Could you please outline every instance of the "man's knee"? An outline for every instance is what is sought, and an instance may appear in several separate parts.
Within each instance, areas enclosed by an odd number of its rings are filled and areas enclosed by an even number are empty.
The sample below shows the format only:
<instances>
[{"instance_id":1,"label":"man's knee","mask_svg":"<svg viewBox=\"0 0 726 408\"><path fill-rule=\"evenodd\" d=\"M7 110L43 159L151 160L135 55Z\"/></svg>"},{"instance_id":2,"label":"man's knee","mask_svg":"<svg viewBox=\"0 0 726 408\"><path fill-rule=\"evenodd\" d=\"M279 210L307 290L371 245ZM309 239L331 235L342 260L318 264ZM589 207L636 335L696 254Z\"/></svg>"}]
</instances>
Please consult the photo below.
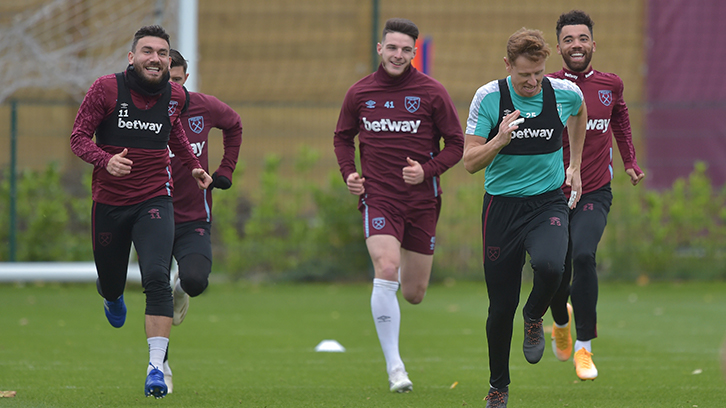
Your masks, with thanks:
<instances>
[{"instance_id":1,"label":"man's knee","mask_svg":"<svg viewBox=\"0 0 726 408\"><path fill-rule=\"evenodd\" d=\"M559 283L564 271L564 258L558 258L550 256L546 256L539 259L532 259L531 264L535 273L539 274L540 278L545 279L556 279Z\"/></svg>"},{"instance_id":2,"label":"man's knee","mask_svg":"<svg viewBox=\"0 0 726 408\"><path fill-rule=\"evenodd\" d=\"M395 262L391 259L385 259L381 257L373 260L374 264L376 278L393 281L399 281L399 271L400 265Z\"/></svg>"},{"instance_id":3,"label":"man's knee","mask_svg":"<svg viewBox=\"0 0 726 408\"><path fill-rule=\"evenodd\" d=\"M579 271L586 270L589 268L594 268L596 264L596 260L595 253L587 251L577 253L573 254L573 265L575 269Z\"/></svg>"},{"instance_id":4,"label":"man's knee","mask_svg":"<svg viewBox=\"0 0 726 408\"><path fill-rule=\"evenodd\" d=\"M417 285L412 287L410 286L402 286L402 293L405 299L410 303L415 305L421 303L425 296L427 287L423 285Z\"/></svg>"},{"instance_id":5,"label":"man's knee","mask_svg":"<svg viewBox=\"0 0 726 408\"><path fill-rule=\"evenodd\" d=\"M123 293L125 288L123 284L118 284L109 286L108 284L105 291L102 288L101 282L99 278L96 278L96 284L97 292L103 297L107 300L112 301L118 299ZM107 295L104 295L105 292Z\"/></svg>"},{"instance_id":6,"label":"man's knee","mask_svg":"<svg viewBox=\"0 0 726 408\"><path fill-rule=\"evenodd\" d=\"M504 322L510 322L514 320L519 303L518 298L502 298L498 300L490 300L490 305L488 309L488 320L491 320L492 324L501 324Z\"/></svg>"},{"instance_id":7,"label":"man's knee","mask_svg":"<svg viewBox=\"0 0 726 408\"><path fill-rule=\"evenodd\" d=\"M201 254L193 253L186 256L179 260L179 273L181 281L181 287L189 296L194 297L199 295L205 290L208 285L208 278L211 272L211 260Z\"/></svg>"}]
</instances>

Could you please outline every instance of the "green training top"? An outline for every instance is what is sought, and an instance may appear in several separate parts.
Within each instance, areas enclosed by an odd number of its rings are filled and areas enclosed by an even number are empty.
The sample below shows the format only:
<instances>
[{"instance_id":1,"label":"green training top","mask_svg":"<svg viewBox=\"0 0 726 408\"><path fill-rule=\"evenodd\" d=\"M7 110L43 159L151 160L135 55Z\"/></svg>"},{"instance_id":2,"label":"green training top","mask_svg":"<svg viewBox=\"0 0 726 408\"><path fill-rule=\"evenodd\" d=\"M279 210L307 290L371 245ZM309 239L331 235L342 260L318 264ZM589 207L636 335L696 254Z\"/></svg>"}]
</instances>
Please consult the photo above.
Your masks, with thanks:
<instances>
[{"instance_id":1,"label":"green training top","mask_svg":"<svg viewBox=\"0 0 726 408\"><path fill-rule=\"evenodd\" d=\"M555 151L541 154L506 154L503 149L485 169L485 190L492 195L523 197L535 196L561 187L566 178L561 147ZM494 80L479 88L472 101L467 124L466 134L479 136L487 138L492 130L498 125L501 118L500 101L500 90L498 80ZM549 78L555 96L557 113L563 126L565 126L570 116L575 116L583 102L583 94L575 84L567 80ZM512 89L511 77L507 77L509 93L515 109L521 110L520 117L535 118L542 112L543 102L543 91L532 97L521 97ZM561 146L562 133L554 134L547 129L522 129L527 124L527 120L517 132L520 139L539 138L557 138ZM513 133L513 138L518 137Z\"/></svg>"}]
</instances>

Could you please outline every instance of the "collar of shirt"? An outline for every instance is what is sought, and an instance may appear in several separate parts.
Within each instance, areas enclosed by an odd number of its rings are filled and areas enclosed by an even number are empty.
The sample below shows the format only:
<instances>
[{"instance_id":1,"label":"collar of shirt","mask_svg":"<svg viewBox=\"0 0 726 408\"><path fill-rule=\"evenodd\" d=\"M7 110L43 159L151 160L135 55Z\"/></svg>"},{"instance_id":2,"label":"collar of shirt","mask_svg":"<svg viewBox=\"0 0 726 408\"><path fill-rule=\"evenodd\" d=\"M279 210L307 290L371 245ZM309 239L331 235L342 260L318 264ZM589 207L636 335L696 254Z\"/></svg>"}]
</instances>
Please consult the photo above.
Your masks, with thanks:
<instances>
[{"instance_id":1,"label":"collar of shirt","mask_svg":"<svg viewBox=\"0 0 726 408\"><path fill-rule=\"evenodd\" d=\"M379 83L383 85L395 86L399 85L404 84L410 80L414 75L416 68L410 65L407 70L400 75L396 77L392 77L387 73L383 67L383 64L380 64L378 70L374 73L375 80Z\"/></svg>"},{"instance_id":2,"label":"collar of shirt","mask_svg":"<svg viewBox=\"0 0 726 408\"><path fill-rule=\"evenodd\" d=\"M588 70L583 72L575 72L563 67L562 71L564 72L564 76L568 79L575 82L585 80L589 78L593 75L595 71L592 67Z\"/></svg>"}]
</instances>

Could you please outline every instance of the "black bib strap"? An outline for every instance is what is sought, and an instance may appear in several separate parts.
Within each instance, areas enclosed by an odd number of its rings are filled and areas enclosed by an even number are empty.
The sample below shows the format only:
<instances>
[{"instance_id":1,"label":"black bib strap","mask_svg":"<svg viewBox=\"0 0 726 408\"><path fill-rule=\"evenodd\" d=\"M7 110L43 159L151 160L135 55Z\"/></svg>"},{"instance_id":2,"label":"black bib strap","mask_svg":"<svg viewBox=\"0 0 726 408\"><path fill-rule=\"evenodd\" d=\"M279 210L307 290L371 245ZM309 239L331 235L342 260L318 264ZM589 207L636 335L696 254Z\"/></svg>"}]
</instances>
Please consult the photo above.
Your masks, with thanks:
<instances>
[{"instance_id":1,"label":"black bib strap","mask_svg":"<svg viewBox=\"0 0 726 408\"><path fill-rule=\"evenodd\" d=\"M123 73L116 73L116 80L118 89L115 113L105 118L96 130L96 143L100 145L111 145L121 147L159 150L167 148L171 127L171 121L169 117L169 104L171 100L171 85L167 83L166 88L157 101L150 109L143 110L136 107L133 102L130 90L126 83Z\"/></svg>"},{"instance_id":2,"label":"black bib strap","mask_svg":"<svg viewBox=\"0 0 726 408\"><path fill-rule=\"evenodd\" d=\"M499 154L516 155L534 155L552 153L562 148L562 134L564 127L559 116L555 94L549 79L545 77L542 82L542 93L543 105L540 114L534 117L528 118L512 134L512 140L506 147L501 150ZM498 134L502 118L515 110L506 78L498 81L500 96L499 119L488 135L488 141Z\"/></svg>"}]
</instances>

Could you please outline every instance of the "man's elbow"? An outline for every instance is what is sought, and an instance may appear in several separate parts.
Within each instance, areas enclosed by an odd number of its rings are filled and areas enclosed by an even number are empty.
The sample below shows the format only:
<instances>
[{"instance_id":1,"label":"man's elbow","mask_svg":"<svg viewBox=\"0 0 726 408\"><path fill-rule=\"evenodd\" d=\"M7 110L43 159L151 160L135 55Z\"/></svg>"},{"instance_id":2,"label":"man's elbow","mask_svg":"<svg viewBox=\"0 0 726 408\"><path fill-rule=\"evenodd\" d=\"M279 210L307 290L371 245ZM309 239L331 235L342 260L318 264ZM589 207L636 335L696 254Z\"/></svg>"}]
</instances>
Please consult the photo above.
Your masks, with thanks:
<instances>
[{"instance_id":1,"label":"man's elbow","mask_svg":"<svg viewBox=\"0 0 726 408\"><path fill-rule=\"evenodd\" d=\"M476 173L479 169L473 161L473 160L465 155L464 154L463 160L464 168L471 174L472 174Z\"/></svg>"}]
</instances>

